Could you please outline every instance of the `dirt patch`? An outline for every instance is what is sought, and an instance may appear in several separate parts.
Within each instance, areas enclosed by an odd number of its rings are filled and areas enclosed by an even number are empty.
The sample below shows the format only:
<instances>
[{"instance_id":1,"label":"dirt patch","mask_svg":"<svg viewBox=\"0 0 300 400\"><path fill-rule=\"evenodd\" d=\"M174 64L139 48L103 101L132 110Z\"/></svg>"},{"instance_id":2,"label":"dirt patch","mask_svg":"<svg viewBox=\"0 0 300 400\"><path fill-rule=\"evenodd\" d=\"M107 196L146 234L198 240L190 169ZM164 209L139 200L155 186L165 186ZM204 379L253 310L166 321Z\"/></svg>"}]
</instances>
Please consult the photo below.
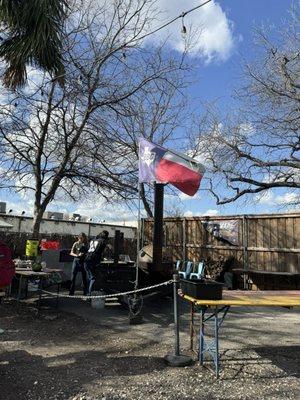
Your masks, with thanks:
<instances>
[{"instance_id":1,"label":"dirt patch","mask_svg":"<svg viewBox=\"0 0 300 400\"><path fill-rule=\"evenodd\" d=\"M5 301L0 307L0 327L6 331L0 337L0 397L7 400L25 399L44 400L110 400L209 399L297 399L299 395L299 344L296 333L300 322L298 313L279 310L267 315L265 321L262 310L259 321L256 315L234 311L226 326L222 346L222 370L220 379L216 380L214 372L208 368L202 368L196 363L191 367L179 369L167 367L163 360L163 355L173 352L173 341L171 307L171 302L162 304L155 302L145 305L145 324L137 326L130 326L127 320L126 311L117 306L113 309L106 309L102 316L90 317L93 313L88 305L65 304L57 315L51 311L43 311L39 319L32 308L22 305L20 315L16 313L15 302ZM186 354L188 347L188 336L187 331L188 309L181 307L182 330L186 331L182 336L181 345ZM63 310L73 308L77 315ZM251 318L258 321L254 327Z\"/></svg>"}]
</instances>

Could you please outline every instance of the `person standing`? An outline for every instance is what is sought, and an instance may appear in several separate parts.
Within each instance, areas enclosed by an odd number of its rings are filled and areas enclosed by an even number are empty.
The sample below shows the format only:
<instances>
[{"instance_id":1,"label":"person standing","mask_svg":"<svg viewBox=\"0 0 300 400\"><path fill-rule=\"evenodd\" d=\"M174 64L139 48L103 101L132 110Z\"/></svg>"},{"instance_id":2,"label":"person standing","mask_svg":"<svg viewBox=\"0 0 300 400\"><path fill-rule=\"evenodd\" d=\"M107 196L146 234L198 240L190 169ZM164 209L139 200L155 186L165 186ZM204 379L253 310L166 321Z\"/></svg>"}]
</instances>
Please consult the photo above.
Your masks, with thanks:
<instances>
[{"instance_id":1,"label":"person standing","mask_svg":"<svg viewBox=\"0 0 300 400\"><path fill-rule=\"evenodd\" d=\"M95 275L96 271L96 267L100 262L105 248L108 242L108 238L109 234L105 229L101 234L97 235L95 239L91 240L90 244L89 249L86 256L84 265L88 278L88 295L91 295L92 290L96 277Z\"/></svg>"},{"instance_id":2,"label":"person standing","mask_svg":"<svg viewBox=\"0 0 300 400\"><path fill-rule=\"evenodd\" d=\"M84 264L85 256L88 250L88 244L87 237L85 233L81 233L78 237L78 239L73 245L71 250L70 255L74 257L72 268L71 284L70 288L69 295L74 295L75 291L76 279L78 273L80 272L82 276L83 292L85 296L88 290L88 286L86 270L85 271Z\"/></svg>"}]
</instances>

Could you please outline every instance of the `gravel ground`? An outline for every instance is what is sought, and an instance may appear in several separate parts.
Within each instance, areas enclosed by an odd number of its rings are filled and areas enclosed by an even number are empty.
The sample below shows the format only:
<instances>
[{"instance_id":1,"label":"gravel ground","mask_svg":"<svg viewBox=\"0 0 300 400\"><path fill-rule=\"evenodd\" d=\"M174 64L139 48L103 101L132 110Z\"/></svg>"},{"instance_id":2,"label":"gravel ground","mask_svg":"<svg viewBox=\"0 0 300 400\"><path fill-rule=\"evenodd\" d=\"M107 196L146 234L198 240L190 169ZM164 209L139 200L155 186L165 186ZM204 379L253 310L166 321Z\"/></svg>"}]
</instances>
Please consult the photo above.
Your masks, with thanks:
<instances>
[{"instance_id":1,"label":"gravel ground","mask_svg":"<svg viewBox=\"0 0 300 400\"><path fill-rule=\"evenodd\" d=\"M144 323L140 325L128 325L126 309L112 303L103 310L93 310L87 302L79 302L72 299L62 301L57 315L51 308L43 310L38 319L30 304L22 305L20 315L16 313L15 303L7 300L0 305L0 327L6 331L0 337L0 399L13 400L122 400L199 399L203 400L232 399L299 399L300 376L299 348L300 316L299 311L275 308L248 309L234 308L224 323L220 340L222 359L222 370L219 381L215 378L211 363L201 368L198 363L186 368L172 368L165 365L162 356L173 352L172 300L153 298L146 300L144 310ZM188 308L181 302L181 349L188 355Z\"/></svg>"}]
</instances>

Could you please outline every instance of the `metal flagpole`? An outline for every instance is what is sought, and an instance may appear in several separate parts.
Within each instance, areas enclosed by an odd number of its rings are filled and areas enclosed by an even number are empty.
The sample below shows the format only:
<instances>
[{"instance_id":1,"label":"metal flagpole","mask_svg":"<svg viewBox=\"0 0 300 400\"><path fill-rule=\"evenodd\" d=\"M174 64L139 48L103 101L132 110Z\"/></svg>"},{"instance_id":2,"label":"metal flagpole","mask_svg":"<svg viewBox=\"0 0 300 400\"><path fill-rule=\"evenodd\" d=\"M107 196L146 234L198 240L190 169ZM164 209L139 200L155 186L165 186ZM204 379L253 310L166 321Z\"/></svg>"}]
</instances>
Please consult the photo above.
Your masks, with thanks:
<instances>
[{"instance_id":1,"label":"metal flagpole","mask_svg":"<svg viewBox=\"0 0 300 400\"><path fill-rule=\"evenodd\" d=\"M136 294L138 293L134 293L133 299L129 303L129 309L130 311L129 316L129 320L130 324L139 324L143 322L141 311L142 305L142 298L141 298ZM137 240L137 244L136 251L137 249L136 262L136 272L134 290L138 290L139 280L139 250L140 244L140 229L141 223L140 225L141 215L141 206L140 202L141 198L140 193L140 183L138 183L138 217Z\"/></svg>"},{"instance_id":2,"label":"metal flagpole","mask_svg":"<svg viewBox=\"0 0 300 400\"><path fill-rule=\"evenodd\" d=\"M137 252L136 257L136 274L135 279L134 290L137 290L139 285L139 265L140 235L141 223L140 225L141 215L141 196L140 189L141 191L140 176L140 142L139 144L139 168L138 191L138 216L137 239L137 244L136 248ZM135 292L133 297L131 303L129 298L129 311L130 309L129 318L130 324L137 324L142 323L142 317L141 312L143 301L142 297L141 297Z\"/></svg>"},{"instance_id":3,"label":"metal flagpole","mask_svg":"<svg viewBox=\"0 0 300 400\"><path fill-rule=\"evenodd\" d=\"M138 218L137 237L137 247L136 264L136 268L135 287L135 291L138 287L139 271L139 263L140 237L141 218L141 205L140 186L140 182L138 182Z\"/></svg>"}]
</instances>

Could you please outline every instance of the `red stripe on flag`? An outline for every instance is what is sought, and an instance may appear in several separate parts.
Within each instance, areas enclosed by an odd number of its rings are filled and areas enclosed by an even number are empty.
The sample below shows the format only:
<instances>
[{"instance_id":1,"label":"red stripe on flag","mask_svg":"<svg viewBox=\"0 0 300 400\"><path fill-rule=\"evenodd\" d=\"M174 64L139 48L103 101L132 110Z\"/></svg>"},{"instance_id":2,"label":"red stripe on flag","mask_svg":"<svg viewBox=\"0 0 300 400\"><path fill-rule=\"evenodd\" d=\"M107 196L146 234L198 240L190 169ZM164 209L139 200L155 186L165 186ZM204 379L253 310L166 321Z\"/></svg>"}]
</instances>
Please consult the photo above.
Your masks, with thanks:
<instances>
[{"instance_id":1,"label":"red stripe on flag","mask_svg":"<svg viewBox=\"0 0 300 400\"><path fill-rule=\"evenodd\" d=\"M199 188L202 175L198 172L196 172L182 165L165 159L161 159L156 168L155 173L157 180L163 183L170 183L186 194L192 196L196 193Z\"/></svg>"}]
</instances>

